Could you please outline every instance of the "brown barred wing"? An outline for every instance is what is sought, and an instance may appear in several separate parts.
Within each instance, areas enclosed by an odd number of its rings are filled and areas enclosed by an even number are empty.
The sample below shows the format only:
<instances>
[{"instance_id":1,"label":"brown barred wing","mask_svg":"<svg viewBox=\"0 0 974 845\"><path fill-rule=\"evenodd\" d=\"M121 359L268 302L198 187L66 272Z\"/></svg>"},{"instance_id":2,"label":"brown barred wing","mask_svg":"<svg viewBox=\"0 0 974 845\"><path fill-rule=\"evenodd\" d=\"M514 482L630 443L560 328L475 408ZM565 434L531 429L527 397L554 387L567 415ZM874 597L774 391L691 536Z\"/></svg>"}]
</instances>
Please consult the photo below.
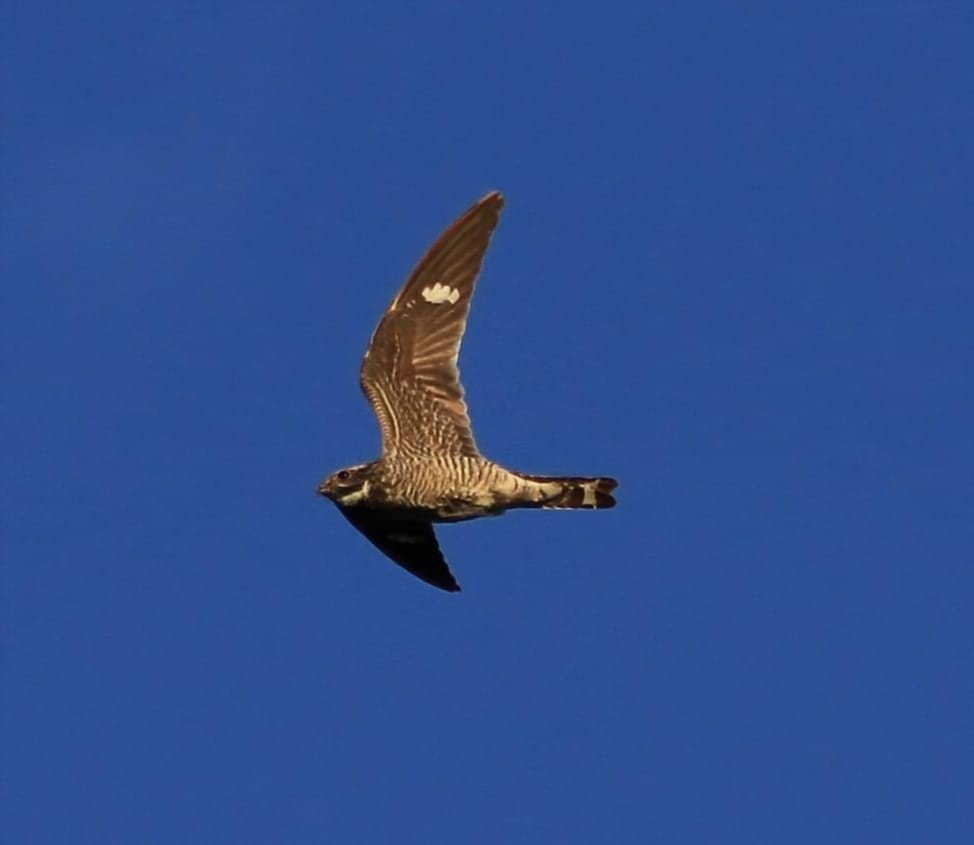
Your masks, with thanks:
<instances>
[{"instance_id":1,"label":"brown barred wing","mask_svg":"<svg viewBox=\"0 0 974 845\"><path fill-rule=\"evenodd\" d=\"M457 361L475 287L492 234L498 222L503 203L502 195L493 191L472 207L446 230L418 264L376 328L363 362L360 375L361 385L378 418L383 436L383 453L478 455L458 370Z\"/></svg>"}]
</instances>

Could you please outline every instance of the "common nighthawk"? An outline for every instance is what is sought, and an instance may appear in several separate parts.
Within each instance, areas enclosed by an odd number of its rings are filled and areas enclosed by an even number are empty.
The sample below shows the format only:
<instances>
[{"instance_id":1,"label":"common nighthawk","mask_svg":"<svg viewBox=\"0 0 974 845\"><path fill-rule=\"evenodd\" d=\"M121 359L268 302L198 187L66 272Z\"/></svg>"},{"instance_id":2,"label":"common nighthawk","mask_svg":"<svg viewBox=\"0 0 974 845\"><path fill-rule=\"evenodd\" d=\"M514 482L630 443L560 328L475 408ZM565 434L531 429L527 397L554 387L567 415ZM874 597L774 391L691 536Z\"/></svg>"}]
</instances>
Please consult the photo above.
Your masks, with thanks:
<instances>
[{"instance_id":1,"label":"common nighthawk","mask_svg":"<svg viewBox=\"0 0 974 845\"><path fill-rule=\"evenodd\" d=\"M408 571L432 585L451 592L460 589L441 552L432 525L436 522L452 522L499 514L511 508L568 508L597 509L614 507L615 479L604 477L556 477L529 475L510 471L481 456L475 443L457 367L458 355L478 274L504 202L500 192L491 192L450 225L419 262L376 328L361 366L360 384L378 419L382 434L382 456L377 460L337 471L321 483L317 492L335 502L344 516L381 551Z\"/></svg>"}]
</instances>

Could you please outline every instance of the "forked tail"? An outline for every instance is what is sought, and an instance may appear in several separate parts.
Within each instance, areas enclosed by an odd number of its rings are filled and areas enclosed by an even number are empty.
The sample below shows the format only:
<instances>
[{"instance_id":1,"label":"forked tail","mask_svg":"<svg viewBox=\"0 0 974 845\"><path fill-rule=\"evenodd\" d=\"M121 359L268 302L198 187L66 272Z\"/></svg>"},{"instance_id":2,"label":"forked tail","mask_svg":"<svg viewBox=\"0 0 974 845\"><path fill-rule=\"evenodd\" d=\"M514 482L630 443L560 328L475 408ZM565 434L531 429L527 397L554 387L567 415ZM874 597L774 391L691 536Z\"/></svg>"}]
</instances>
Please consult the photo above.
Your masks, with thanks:
<instances>
[{"instance_id":1,"label":"forked tail","mask_svg":"<svg viewBox=\"0 0 974 845\"><path fill-rule=\"evenodd\" d=\"M599 509L615 507L616 501L611 494L619 482L612 478L602 477L561 477L522 475L522 478L542 485L543 498L539 504L542 508L565 509Z\"/></svg>"}]
</instances>

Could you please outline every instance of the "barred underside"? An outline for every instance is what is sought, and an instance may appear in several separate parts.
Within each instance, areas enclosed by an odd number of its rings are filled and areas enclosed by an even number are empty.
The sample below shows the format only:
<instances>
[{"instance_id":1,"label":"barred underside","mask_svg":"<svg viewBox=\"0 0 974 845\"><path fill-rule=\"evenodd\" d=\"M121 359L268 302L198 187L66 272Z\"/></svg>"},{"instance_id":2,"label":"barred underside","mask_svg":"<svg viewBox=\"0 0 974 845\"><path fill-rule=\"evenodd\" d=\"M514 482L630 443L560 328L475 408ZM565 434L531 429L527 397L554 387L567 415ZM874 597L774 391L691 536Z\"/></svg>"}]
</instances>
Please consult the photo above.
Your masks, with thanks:
<instances>
[{"instance_id":1,"label":"barred underside","mask_svg":"<svg viewBox=\"0 0 974 845\"><path fill-rule=\"evenodd\" d=\"M379 461L380 480L390 502L408 507L425 508L437 508L447 501L465 501L471 503L482 503L485 507L493 501L492 494L503 488L503 479L512 475L484 458L445 454L439 454L420 460L401 455Z\"/></svg>"}]
</instances>

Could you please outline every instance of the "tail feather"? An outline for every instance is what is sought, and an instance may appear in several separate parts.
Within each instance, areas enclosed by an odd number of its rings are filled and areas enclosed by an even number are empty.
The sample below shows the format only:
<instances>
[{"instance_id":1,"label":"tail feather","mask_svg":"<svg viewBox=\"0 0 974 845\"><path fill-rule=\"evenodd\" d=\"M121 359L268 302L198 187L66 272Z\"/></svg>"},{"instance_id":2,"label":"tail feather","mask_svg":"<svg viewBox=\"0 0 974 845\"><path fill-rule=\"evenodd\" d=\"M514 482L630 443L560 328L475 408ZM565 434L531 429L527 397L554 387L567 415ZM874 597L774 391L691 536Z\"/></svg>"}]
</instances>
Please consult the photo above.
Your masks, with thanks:
<instances>
[{"instance_id":1,"label":"tail feather","mask_svg":"<svg viewBox=\"0 0 974 845\"><path fill-rule=\"evenodd\" d=\"M569 509L599 509L615 507L616 501L611 494L618 484L615 479L606 477L562 477L522 475L521 477L548 487L545 498L541 503L542 508Z\"/></svg>"}]
</instances>

